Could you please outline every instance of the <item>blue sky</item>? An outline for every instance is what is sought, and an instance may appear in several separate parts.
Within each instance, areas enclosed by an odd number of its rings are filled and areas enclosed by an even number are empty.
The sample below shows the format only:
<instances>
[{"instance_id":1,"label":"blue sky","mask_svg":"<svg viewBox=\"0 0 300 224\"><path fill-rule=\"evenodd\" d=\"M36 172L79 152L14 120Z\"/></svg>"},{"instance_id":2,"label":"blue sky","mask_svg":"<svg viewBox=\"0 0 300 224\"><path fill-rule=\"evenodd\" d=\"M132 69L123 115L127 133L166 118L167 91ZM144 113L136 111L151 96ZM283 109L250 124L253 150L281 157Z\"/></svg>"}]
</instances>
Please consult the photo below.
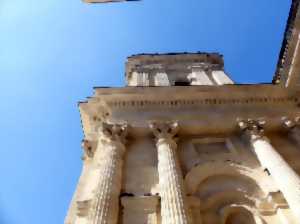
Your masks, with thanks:
<instances>
[{"instance_id":1,"label":"blue sky","mask_svg":"<svg viewBox=\"0 0 300 224\"><path fill-rule=\"evenodd\" d=\"M80 143L83 139L77 102L91 96L93 86L124 86L124 63L127 56L132 54L143 53L190 51L220 52L224 55L226 72L238 83L270 82L274 73L281 44L285 25L291 1L281 0L149 0L119 4L92 5L83 3L79 0L0 0L0 95L1 99L0 114L1 153L0 170L1 177L0 194L0 224L51 224L62 223L81 170L81 153Z\"/></svg>"}]
</instances>

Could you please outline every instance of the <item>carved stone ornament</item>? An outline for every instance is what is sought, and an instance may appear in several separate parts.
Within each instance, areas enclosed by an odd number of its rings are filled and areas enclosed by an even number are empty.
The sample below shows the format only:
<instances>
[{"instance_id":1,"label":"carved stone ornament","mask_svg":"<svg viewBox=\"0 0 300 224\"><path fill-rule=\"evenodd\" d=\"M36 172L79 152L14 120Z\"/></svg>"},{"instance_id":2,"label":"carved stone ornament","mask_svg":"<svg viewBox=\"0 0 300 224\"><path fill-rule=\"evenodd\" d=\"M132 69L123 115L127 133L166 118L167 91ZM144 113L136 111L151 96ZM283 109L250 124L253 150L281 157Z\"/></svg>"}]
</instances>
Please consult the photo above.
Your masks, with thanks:
<instances>
[{"instance_id":1,"label":"carved stone ornament","mask_svg":"<svg viewBox=\"0 0 300 224\"><path fill-rule=\"evenodd\" d=\"M171 138L172 139L177 133L179 129L178 122L176 121L166 121L168 122L160 121L150 121L149 124L149 126L153 133L157 139L167 138Z\"/></svg>"},{"instance_id":2,"label":"carved stone ornament","mask_svg":"<svg viewBox=\"0 0 300 224\"><path fill-rule=\"evenodd\" d=\"M176 121L150 121L149 124L149 126L153 133L155 137L156 137L158 141L165 139L166 140L172 140L179 130L178 122Z\"/></svg>"},{"instance_id":3,"label":"carved stone ornament","mask_svg":"<svg viewBox=\"0 0 300 224\"><path fill-rule=\"evenodd\" d=\"M90 208L91 206L91 204L92 200L86 200L84 201L77 201L77 215L81 217L87 216Z\"/></svg>"},{"instance_id":4,"label":"carved stone ornament","mask_svg":"<svg viewBox=\"0 0 300 224\"><path fill-rule=\"evenodd\" d=\"M84 152L83 160L84 159L89 158L93 158L94 154L94 149L90 141L85 139L83 140L81 145Z\"/></svg>"},{"instance_id":5,"label":"carved stone ornament","mask_svg":"<svg viewBox=\"0 0 300 224\"><path fill-rule=\"evenodd\" d=\"M240 128L248 139L252 141L261 138L265 138L264 133L264 127L266 122L264 120L260 120L249 119L245 120L239 120L238 123L239 128Z\"/></svg>"},{"instance_id":6,"label":"carved stone ornament","mask_svg":"<svg viewBox=\"0 0 300 224\"><path fill-rule=\"evenodd\" d=\"M293 129L298 126L300 126L300 117L296 117L293 119L289 119L288 117L284 117L282 118L284 127L289 130Z\"/></svg>"},{"instance_id":7,"label":"carved stone ornament","mask_svg":"<svg viewBox=\"0 0 300 224\"><path fill-rule=\"evenodd\" d=\"M97 125L97 131L99 135L100 140L103 141L113 142L117 142L125 144L126 142L126 138L128 131L128 125L126 124L110 124L103 122L102 122Z\"/></svg>"},{"instance_id":8,"label":"carved stone ornament","mask_svg":"<svg viewBox=\"0 0 300 224\"><path fill-rule=\"evenodd\" d=\"M166 144L173 149L176 149L177 147L176 138L173 137L177 134L177 133L179 129L178 122L170 121L162 122L164 121L151 121L150 123L149 121L149 126L153 133L156 138L156 146L158 147L162 144Z\"/></svg>"}]
</instances>

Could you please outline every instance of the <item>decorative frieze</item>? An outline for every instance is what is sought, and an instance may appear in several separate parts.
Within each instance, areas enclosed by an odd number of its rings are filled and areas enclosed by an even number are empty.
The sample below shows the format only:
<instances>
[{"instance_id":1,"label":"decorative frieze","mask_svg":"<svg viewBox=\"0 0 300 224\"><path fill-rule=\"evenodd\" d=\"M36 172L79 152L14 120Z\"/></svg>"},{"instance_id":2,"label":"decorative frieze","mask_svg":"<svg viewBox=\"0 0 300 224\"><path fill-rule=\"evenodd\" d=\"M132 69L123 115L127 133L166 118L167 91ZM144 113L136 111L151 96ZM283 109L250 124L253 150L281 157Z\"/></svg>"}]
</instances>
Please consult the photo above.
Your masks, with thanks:
<instances>
[{"instance_id":1,"label":"decorative frieze","mask_svg":"<svg viewBox=\"0 0 300 224\"><path fill-rule=\"evenodd\" d=\"M145 107L149 106L154 107L178 107L210 105L237 105L254 104L256 105L272 103L277 104L283 104L290 103L297 106L298 101L298 97L252 97L250 98L230 98L232 99L224 98L219 98L189 99L185 100L181 99L175 100L127 100L111 101L107 101L107 105L111 107L123 108L126 107Z\"/></svg>"}]
</instances>

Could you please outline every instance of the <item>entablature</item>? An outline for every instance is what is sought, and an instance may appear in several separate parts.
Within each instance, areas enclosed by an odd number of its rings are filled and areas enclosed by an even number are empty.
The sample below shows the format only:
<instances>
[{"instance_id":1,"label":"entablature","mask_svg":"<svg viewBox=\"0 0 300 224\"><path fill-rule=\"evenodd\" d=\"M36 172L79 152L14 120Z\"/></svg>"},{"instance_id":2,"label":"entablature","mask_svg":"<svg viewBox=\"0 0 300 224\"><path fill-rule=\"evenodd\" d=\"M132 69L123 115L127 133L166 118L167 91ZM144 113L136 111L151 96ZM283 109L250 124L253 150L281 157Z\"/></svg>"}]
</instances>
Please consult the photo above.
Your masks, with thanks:
<instances>
[{"instance_id":1,"label":"entablature","mask_svg":"<svg viewBox=\"0 0 300 224\"><path fill-rule=\"evenodd\" d=\"M102 121L114 123L129 123L138 135L149 132L147 122L153 120L175 120L179 122L181 127L181 133L190 134L214 134L232 132L236 131L237 119L262 119L266 120L268 124L266 127L267 131L281 129L283 117L295 117L300 116L299 108L300 96L299 91L266 84L267 85L236 85L220 86L216 87L212 86L184 87L146 87L104 88L96 88L94 97L90 98L87 102L80 103L80 108L84 133L89 133L94 132L93 127L93 123L97 121Z\"/></svg>"}]
</instances>

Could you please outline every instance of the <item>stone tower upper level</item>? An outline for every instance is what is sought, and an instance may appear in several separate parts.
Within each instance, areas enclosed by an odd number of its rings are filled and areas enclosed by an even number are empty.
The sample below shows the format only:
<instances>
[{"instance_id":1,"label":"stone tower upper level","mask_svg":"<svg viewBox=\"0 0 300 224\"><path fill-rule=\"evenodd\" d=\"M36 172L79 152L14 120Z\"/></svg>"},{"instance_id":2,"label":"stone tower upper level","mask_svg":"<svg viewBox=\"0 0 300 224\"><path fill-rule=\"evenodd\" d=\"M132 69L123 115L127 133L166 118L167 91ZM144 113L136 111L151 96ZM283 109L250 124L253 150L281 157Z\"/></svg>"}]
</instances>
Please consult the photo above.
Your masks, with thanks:
<instances>
[{"instance_id":1,"label":"stone tower upper level","mask_svg":"<svg viewBox=\"0 0 300 224\"><path fill-rule=\"evenodd\" d=\"M186 86L209 85L216 85L233 84L233 81L224 73L224 63L222 55L215 53L172 53L170 54L140 54L129 57L126 66L126 77L128 86Z\"/></svg>"}]
</instances>

